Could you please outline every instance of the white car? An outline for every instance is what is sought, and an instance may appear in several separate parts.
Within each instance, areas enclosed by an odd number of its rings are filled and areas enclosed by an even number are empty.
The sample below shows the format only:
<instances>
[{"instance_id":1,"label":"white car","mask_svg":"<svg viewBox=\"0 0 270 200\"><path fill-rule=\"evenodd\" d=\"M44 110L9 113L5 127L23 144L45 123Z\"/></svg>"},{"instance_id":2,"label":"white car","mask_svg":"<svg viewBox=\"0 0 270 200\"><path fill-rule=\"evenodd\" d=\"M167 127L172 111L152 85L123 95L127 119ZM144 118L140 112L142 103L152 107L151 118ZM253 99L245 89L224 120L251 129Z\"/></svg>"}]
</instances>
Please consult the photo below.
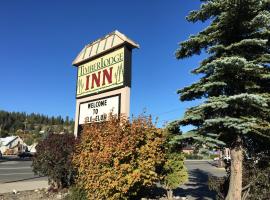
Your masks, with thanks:
<instances>
[{"instance_id":1,"label":"white car","mask_svg":"<svg viewBox=\"0 0 270 200\"><path fill-rule=\"evenodd\" d=\"M214 161L217 161L221 158L218 157L213 158Z\"/></svg>"}]
</instances>

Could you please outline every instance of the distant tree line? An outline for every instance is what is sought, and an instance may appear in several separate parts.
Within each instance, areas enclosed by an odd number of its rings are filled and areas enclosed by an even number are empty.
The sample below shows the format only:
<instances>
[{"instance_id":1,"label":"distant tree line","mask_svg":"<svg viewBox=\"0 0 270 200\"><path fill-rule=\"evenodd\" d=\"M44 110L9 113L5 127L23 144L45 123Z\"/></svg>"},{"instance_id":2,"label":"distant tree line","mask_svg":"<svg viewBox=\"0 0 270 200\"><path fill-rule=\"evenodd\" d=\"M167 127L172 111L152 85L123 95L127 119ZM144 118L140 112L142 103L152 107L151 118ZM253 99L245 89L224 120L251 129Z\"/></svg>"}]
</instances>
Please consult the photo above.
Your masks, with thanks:
<instances>
[{"instance_id":1,"label":"distant tree line","mask_svg":"<svg viewBox=\"0 0 270 200\"><path fill-rule=\"evenodd\" d=\"M0 111L0 137L4 137L16 132L19 130L28 131L26 132L40 131L45 128L46 126L48 130L52 130L53 129L47 127L70 127L74 126L74 121L67 116L66 115L65 119L60 116L54 117L55 116L49 117L47 116L42 114L38 114L34 113L28 114L24 112L9 112L1 110Z\"/></svg>"}]
</instances>

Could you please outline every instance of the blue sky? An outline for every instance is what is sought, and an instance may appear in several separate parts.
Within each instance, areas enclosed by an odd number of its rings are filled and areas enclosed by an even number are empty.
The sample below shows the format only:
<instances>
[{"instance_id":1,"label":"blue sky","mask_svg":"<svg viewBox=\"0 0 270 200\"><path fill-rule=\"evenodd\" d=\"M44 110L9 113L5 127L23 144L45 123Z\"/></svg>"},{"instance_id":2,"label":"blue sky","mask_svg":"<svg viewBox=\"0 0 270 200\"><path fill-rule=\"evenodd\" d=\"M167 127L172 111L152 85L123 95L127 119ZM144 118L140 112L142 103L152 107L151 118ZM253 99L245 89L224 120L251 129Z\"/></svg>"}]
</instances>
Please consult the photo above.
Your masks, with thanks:
<instances>
[{"instance_id":1,"label":"blue sky","mask_svg":"<svg viewBox=\"0 0 270 200\"><path fill-rule=\"evenodd\" d=\"M69 116L74 119L75 111L76 68L70 65L83 46L117 29L140 44L141 48L133 51L131 101L131 113L136 116L145 110L159 119L159 124L181 118L186 108L192 106L195 102L180 102L176 91L196 81L199 78L189 73L202 59L202 55L179 61L175 59L174 54L179 42L187 39L190 34L195 34L203 28L205 24L196 24L188 23L185 18L189 11L199 8L200 0L172 0L168 1L162 0L138 0L134 1L118 0L111 1L107 0L102 1L98 0L84 1L80 0L66 1L42 0L38 1L34 0L0 1L0 89L1 93L0 100L0 109L10 111L24 111L28 113L32 112L45 114L50 116L55 115Z\"/></svg>"}]
</instances>

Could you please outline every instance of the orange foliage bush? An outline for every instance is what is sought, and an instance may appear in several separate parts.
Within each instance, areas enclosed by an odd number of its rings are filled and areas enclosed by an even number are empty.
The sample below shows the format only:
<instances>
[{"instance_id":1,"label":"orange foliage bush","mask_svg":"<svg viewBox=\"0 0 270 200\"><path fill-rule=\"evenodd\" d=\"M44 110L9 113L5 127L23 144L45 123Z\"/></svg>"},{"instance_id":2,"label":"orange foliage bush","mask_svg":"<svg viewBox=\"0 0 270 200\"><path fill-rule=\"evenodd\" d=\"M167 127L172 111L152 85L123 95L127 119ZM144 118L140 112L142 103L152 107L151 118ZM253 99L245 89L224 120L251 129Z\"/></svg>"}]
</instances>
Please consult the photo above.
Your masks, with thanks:
<instances>
[{"instance_id":1,"label":"orange foliage bush","mask_svg":"<svg viewBox=\"0 0 270 200\"><path fill-rule=\"evenodd\" d=\"M165 140L162 130L155 127L149 117L140 117L131 121L124 117L118 119L112 115L109 121L100 123L88 124L84 126L83 133L81 137L81 142L77 145L73 159L75 165L78 173L77 180L77 184L82 188L86 190L89 199L128 199L136 194L142 186L149 186L158 181L160 177L156 170L164 164L164 151L162 147Z\"/></svg>"}]
</instances>

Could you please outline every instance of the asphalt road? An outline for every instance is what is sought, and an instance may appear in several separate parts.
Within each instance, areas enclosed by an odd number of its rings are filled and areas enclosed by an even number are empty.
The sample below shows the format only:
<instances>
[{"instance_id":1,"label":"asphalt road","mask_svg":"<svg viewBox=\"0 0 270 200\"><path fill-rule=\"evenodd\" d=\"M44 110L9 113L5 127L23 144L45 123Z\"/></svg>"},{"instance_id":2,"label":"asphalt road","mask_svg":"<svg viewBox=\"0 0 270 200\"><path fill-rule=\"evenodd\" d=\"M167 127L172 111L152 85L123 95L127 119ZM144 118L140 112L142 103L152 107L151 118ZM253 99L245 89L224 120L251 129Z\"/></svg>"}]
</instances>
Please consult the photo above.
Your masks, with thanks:
<instances>
[{"instance_id":1,"label":"asphalt road","mask_svg":"<svg viewBox=\"0 0 270 200\"><path fill-rule=\"evenodd\" d=\"M209 190L208 187L208 177L211 176L216 176L221 177L225 176L225 169L223 168L218 168L212 165L212 161L201 161L189 160L185 161L185 163L186 168L187 166L189 177L189 181L174 191L175 196L188 197L188 200L210 200L215 199L215 192Z\"/></svg>"},{"instance_id":2,"label":"asphalt road","mask_svg":"<svg viewBox=\"0 0 270 200\"><path fill-rule=\"evenodd\" d=\"M40 177L34 174L31 167L32 161L28 159L29 160L19 159L14 157L12 158L11 158L0 161L0 184L3 183L9 183L13 182L26 181L26 180L30 181L34 181L43 179L46 180L46 178Z\"/></svg>"},{"instance_id":3,"label":"asphalt road","mask_svg":"<svg viewBox=\"0 0 270 200\"><path fill-rule=\"evenodd\" d=\"M193 172L197 170L203 171L205 173L209 175L215 175L213 176L223 177L225 174L225 169L223 168L218 168L213 165L214 163L214 161L210 160L186 160L185 162L185 166L186 166L189 172L189 173Z\"/></svg>"}]
</instances>

